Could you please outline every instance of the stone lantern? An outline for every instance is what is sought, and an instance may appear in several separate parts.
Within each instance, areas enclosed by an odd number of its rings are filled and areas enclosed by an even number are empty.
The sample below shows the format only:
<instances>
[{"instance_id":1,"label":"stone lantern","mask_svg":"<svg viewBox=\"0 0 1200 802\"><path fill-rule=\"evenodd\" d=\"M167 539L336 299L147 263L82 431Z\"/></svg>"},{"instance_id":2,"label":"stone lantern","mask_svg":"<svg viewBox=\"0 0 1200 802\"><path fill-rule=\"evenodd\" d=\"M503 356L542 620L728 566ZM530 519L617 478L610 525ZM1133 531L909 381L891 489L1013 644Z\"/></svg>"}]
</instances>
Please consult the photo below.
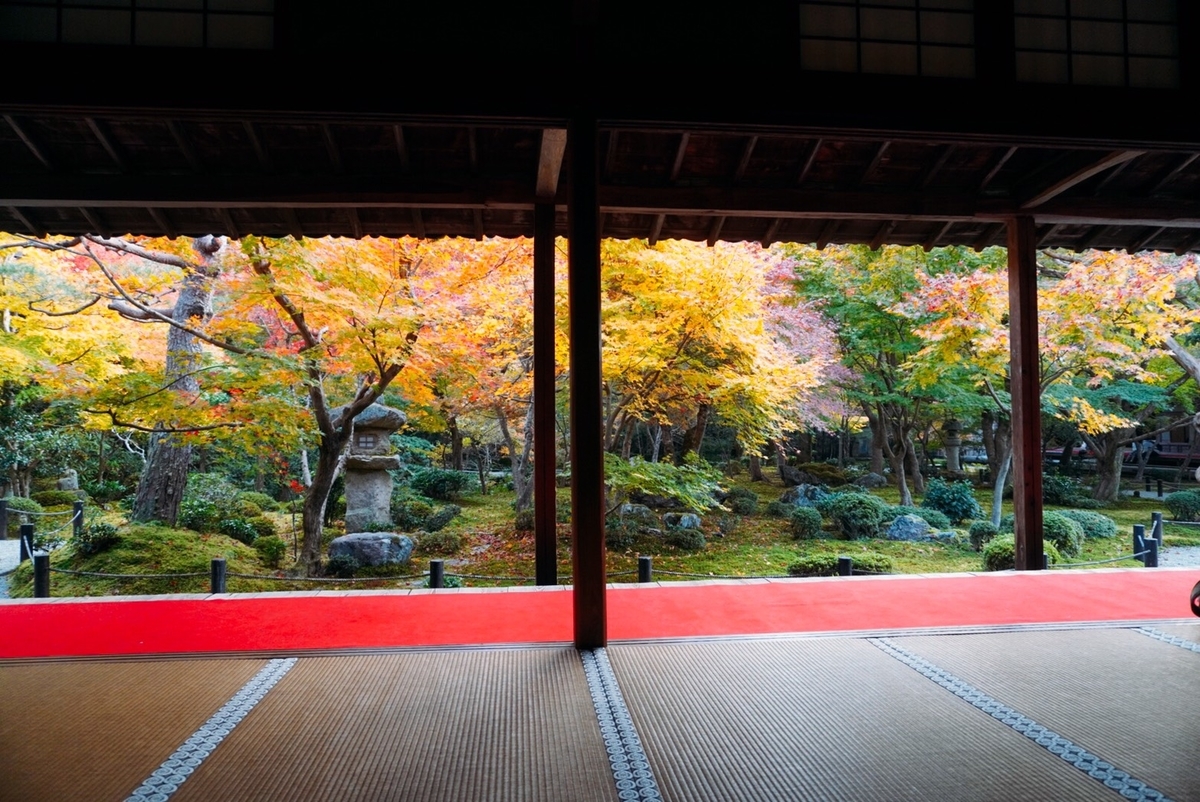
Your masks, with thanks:
<instances>
[{"instance_id":1,"label":"stone lantern","mask_svg":"<svg viewBox=\"0 0 1200 802\"><path fill-rule=\"evenodd\" d=\"M354 430L345 464L346 532L356 532L370 524L390 521L390 503L394 481L388 471L400 468L400 456L393 454L389 435L403 426L407 417L399 410L380 404L373 404L354 418Z\"/></svg>"},{"instance_id":2,"label":"stone lantern","mask_svg":"<svg viewBox=\"0 0 1200 802\"><path fill-rule=\"evenodd\" d=\"M961 423L955 419L949 419L943 425L943 444L945 448L947 471L951 473L961 473L960 455L961 439Z\"/></svg>"}]
</instances>

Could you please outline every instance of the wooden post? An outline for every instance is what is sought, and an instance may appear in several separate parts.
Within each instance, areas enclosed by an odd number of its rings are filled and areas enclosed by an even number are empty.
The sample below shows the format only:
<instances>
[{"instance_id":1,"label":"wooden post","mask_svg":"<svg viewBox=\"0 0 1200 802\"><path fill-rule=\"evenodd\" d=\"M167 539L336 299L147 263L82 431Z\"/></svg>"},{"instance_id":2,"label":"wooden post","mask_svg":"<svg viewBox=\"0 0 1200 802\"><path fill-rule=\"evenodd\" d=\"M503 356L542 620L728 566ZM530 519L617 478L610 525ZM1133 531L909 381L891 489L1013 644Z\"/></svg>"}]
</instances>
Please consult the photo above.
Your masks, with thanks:
<instances>
[{"instance_id":1,"label":"wooden post","mask_svg":"<svg viewBox=\"0 0 1200 802\"><path fill-rule=\"evenodd\" d=\"M1015 533L1015 569L1020 570L1043 570L1042 479L1040 421L1040 382L1038 337L1036 243L1032 217L1019 217L1008 221L1008 253L1010 320L1010 371Z\"/></svg>"},{"instance_id":2,"label":"wooden post","mask_svg":"<svg viewBox=\"0 0 1200 802\"><path fill-rule=\"evenodd\" d=\"M78 538L81 536L84 526L84 501L77 501L73 503L73 515L72 519L73 529L73 537Z\"/></svg>"},{"instance_id":3,"label":"wooden post","mask_svg":"<svg viewBox=\"0 0 1200 802\"><path fill-rule=\"evenodd\" d=\"M7 539L8 519L8 501L0 498L0 540Z\"/></svg>"},{"instance_id":4,"label":"wooden post","mask_svg":"<svg viewBox=\"0 0 1200 802\"><path fill-rule=\"evenodd\" d=\"M555 344L555 241L555 208L553 203L537 203L535 208L534 267L533 273L534 291L533 311L534 325L533 369L534 379L534 474L535 572L537 585L557 585L556 516Z\"/></svg>"}]
</instances>

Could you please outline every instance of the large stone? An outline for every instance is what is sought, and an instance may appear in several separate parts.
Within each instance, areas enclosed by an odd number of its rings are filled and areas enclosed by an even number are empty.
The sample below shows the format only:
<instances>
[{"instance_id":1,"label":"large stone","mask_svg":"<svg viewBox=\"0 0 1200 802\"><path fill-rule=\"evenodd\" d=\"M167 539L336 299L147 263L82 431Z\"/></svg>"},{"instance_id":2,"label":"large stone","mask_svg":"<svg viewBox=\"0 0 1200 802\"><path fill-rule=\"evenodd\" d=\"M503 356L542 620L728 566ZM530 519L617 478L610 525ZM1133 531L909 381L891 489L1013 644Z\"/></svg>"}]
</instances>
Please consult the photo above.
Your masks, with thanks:
<instances>
[{"instance_id":1,"label":"large stone","mask_svg":"<svg viewBox=\"0 0 1200 802\"><path fill-rule=\"evenodd\" d=\"M627 523L633 523L640 529L647 527L654 527L658 525L658 516L646 505L625 503L620 506L618 513L621 520Z\"/></svg>"},{"instance_id":2,"label":"large stone","mask_svg":"<svg viewBox=\"0 0 1200 802\"><path fill-rule=\"evenodd\" d=\"M346 556L353 557L361 566L377 566L408 563L415 545L412 539L402 534L382 532L348 534L334 539L329 546L329 557Z\"/></svg>"},{"instance_id":3,"label":"large stone","mask_svg":"<svg viewBox=\"0 0 1200 802\"><path fill-rule=\"evenodd\" d=\"M779 472L782 483L787 487L792 487L800 485L804 483L806 474L795 467L784 464L779 467Z\"/></svg>"},{"instance_id":4,"label":"large stone","mask_svg":"<svg viewBox=\"0 0 1200 802\"><path fill-rule=\"evenodd\" d=\"M346 531L356 531L380 522L390 522L390 505L393 486L393 479L387 471L347 471L345 475L345 495L347 508L345 518Z\"/></svg>"},{"instance_id":5,"label":"large stone","mask_svg":"<svg viewBox=\"0 0 1200 802\"><path fill-rule=\"evenodd\" d=\"M63 477L58 479L56 485L58 490L69 491L74 491L79 490L78 472L73 469L68 469Z\"/></svg>"},{"instance_id":6,"label":"large stone","mask_svg":"<svg viewBox=\"0 0 1200 802\"><path fill-rule=\"evenodd\" d=\"M780 502L800 507L814 507L817 502L826 497L828 493L822 487L811 484L801 484L784 491L780 498Z\"/></svg>"},{"instance_id":7,"label":"large stone","mask_svg":"<svg viewBox=\"0 0 1200 802\"><path fill-rule=\"evenodd\" d=\"M666 527L680 529L701 529L701 518L697 515L693 513L666 513L663 517L663 522Z\"/></svg>"},{"instance_id":8,"label":"large stone","mask_svg":"<svg viewBox=\"0 0 1200 802\"><path fill-rule=\"evenodd\" d=\"M888 529L886 536L888 540L907 541L920 541L929 539L931 528L929 524L923 519L913 515L901 515L896 518Z\"/></svg>"},{"instance_id":9,"label":"large stone","mask_svg":"<svg viewBox=\"0 0 1200 802\"><path fill-rule=\"evenodd\" d=\"M854 485L868 489L879 489L887 486L888 482L886 478L879 474L871 472L853 481Z\"/></svg>"},{"instance_id":10,"label":"large stone","mask_svg":"<svg viewBox=\"0 0 1200 802\"><path fill-rule=\"evenodd\" d=\"M345 466L346 471L356 471L360 472L398 470L401 466L401 457L397 455L361 455L351 454L346 457Z\"/></svg>"}]
</instances>

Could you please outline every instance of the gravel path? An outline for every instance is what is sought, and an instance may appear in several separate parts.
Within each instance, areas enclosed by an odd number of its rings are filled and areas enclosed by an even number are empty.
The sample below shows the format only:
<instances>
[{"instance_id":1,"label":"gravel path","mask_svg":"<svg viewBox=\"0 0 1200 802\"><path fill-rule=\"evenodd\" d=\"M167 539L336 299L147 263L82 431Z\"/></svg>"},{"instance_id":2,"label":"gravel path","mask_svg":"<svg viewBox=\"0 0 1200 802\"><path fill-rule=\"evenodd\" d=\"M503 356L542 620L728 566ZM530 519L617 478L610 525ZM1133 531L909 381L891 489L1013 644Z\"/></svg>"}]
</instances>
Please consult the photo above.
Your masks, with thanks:
<instances>
[{"instance_id":1,"label":"gravel path","mask_svg":"<svg viewBox=\"0 0 1200 802\"><path fill-rule=\"evenodd\" d=\"M0 573L3 573L17 566L19 558L19 540L13 539L11 540L0 540ZM0 577L0 598L8 598L8 577Z\"/></svg>"},{"instance_id":2,"label":"gravel path","mask_svg":"<svg viewBox=\"0 0 1200 802\"><path fill-rule=\"evenodd\" d=\"M1200 547L1194 546L1167 547L1159 553L1159 567L1200 567Z\"/></svg>"}]
</instances>

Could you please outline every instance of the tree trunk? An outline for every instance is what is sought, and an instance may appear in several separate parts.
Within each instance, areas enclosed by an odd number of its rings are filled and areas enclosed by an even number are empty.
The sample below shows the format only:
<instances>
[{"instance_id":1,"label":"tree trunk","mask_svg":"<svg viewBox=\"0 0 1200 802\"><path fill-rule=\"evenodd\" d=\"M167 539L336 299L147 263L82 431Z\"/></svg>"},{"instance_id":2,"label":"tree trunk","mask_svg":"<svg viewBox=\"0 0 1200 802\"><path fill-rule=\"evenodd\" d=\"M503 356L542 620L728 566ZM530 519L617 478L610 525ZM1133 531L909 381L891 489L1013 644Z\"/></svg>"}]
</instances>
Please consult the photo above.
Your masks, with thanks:
<instances>
[{"instance_id":1,"label":"tree trunk","mask_svg":"<svg viewBox=\"0 0 1200 802\"><path fill-rule=\"evenodd\" d=\"M657 422L653 424L652 433L652 445L650 462L655 463L659 461L663 436L663 426Z\"/></svg>"},{"instance_id":2,"label":"tree trunk","mask_svg":"<svg viewBox=\"0 0 1200 802\"><path fill-rule=\"evenodd\" d=\"M463 435L458 425L456 416L448 416L448 426L451 443L451 470L460 471L464 470L463 445Z\"/></svg>"},{"instance_id":3,"label":"tree trunk","mask_svg":"<svg viewBox=\"0 0 1200 802\"><path fill-rule=\"evenodd\" d=\"M497 406L496 411L502 436L508 449L512 462L512 474L514 490L516 496L515 511L520 512L531 508L533 500L533 482L529 471L532 441L534 406L531 398L525 418L525 438L519 453L502 409Z\"/></svg>"},{"instance_id":4,"label":"tree trunk","mask_svg":"<svg viewBox=\"0 0 1200 802\"><path fill-rule=\"evenodd\" d=\"M751 481L760 482L766 481L762 472L761 458L759 454L755 453L750 455L749 460L749 472Z\"/></svg>"},{"instance_id":5,"label":"tree trunk","mask_svg":"<svg viewBox=\"0 0 1200 802\"><path fill-rule=\"evenodd\" d=\"M925 492L925 481L921 468L919 455L912 438L911 433L906 435L906 452L908 459L908 469L913 481L913 486L916 492L923 496Z\"/></svg>"},{"instance_id":6,"label":"tree trunk","mask_svg":"<svg viewBox=\"0 0 1200 802\"><path fill-rule=\"evenodd\" d=\"M1002 508L1004 487L1007 483L1010 470L1012 453L1010 448L1005 459L1002 463L997 473L996 481L993 487L993 501L991 517L991 521L994 526L998 528L1002 517Z\"/></svg>"},{"instance_id":7,"label":"tree trunk","mask_svg":"<svg viewBox=\"0 0 1200 802\"><path fill-rule=\"evenodd\" d=\"M1122 446L1103 443L1103 449L1096 451L1097 484L1093 492L1093 498L1102 501L1112 502L1117 500L1119 493L1122 468Z\"/></svg>"},{"instance_id":8,"label":"tree trunk","mask_svg":"<svg viewBox=\"0 0 1200 802\"><path fill-rule=\"evenodd\" d=\"M312 482L304 498L302 523L303 539L300 562L308 576L319 575L321 563L321 552L324 518L328 497L342 466L342 453L350 437L351 427L347 425L340 431L323 433L316 453L316 468L312 474Z\"/></svg>"},{"instance_id":9,"label":"tree trunk","mask_svg":"<svg viewBox=\"0 0 1200 802\"><path fill-rule=\"evenodd\" d=\"M870 472L880 475L883 475L885 458L883 442L884 438L883 426L878 417L867 412L868 423L872 436L870 463Z\"/></svg>"},{"instance_id":10,"label":"tree trunk","mask_svg":"<svg viewBox=\"0 0 1200 802\"><path fill-rule=\"evenodd\" d=\"M677 463L682 461L683 457L690 453L695 453L699 456L710 412L710 405L702 403L697 407L696 423L685 432L683 448L677 456Z\"/></svg>"}]
</instances>

